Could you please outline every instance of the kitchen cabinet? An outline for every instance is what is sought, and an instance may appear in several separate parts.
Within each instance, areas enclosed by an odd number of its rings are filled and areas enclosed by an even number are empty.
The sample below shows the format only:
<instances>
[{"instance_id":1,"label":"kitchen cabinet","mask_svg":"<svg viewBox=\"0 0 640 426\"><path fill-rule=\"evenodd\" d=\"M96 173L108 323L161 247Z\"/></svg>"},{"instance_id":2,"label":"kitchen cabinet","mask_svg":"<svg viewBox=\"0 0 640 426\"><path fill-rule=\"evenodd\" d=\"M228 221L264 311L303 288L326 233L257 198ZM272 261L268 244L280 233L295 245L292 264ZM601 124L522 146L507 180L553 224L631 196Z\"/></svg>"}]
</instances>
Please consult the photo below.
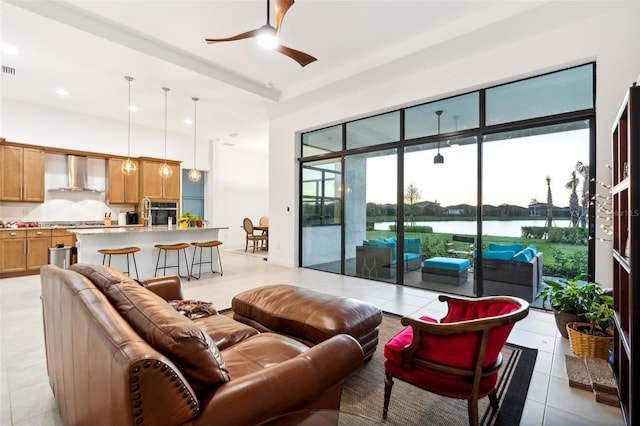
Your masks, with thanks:
<instances>
[{"instance_id":1,"label":"kitchen cabinet","mask_svg":"<svg viewBox=\"0 0 640 426\"><path fill-rule=\"evenodd\" d=\"M0 231L0 272L5 273L18 272L26 270L26 255L27 251L26 242L26 230L12 230Z\"/></svg>"},{"instance_id":2,"label":"kitchen cabinet","mask_svg":"<svg viewBox=\"0 0 640 426\"><path fill-rule=\"evenodd\" d=\"M55 247L60 244L62 244L66 247L75 247L76 239L75 234L73 234L67 230L63 229L55 229L51 231L51 247Z\"/></svg>"},{"instance_id":3,"label":"kitchen cabinet","mask_svg":"<svg viewBox=\"0 0 640 426\"><path fill-rule=\"evenodd\" d=\"M44 151L40 149L30 148L11 145L1 145L0 149L2 152L0 155L0 200L5 201L40 202L44 202Z\"/></svg>"},{"instance_id":4,"label":"kitchen cabinet","mask_svg":"<svg viewBox=\"0 0 640 426\"><path fill-rule=\"evenodd\" d=\"M141 198L148 198L154 201L168 201L179 202L180 196L180 162L175 162L167 161L173 172L171 177L164 179L159 175L159 170L165 161L144 158L140 158L140 178Z\"/></svg>"},{"instance_id":5,"label":"kitchen cabinet","mask_svg":"<svg viewBox=\"0 0 640 426\"><path fill-rule=\"evenodd\" d=\"M51 245L51 230L45 229L26 230L27 247L26 264L26 270L39 270L40 266L44 265L48 263L48 252Z\"/></svg>"},{"instance_id":6,"label":"kitchen cabinet","mask_svg":"<svg viewBox=\"0 0 640 426\"><path fill-rule=\"evenodd\" d=\"M108 159L107 180L108 192L106 202L109 204L136 204L140 201L139 192L140 170L139 161L131 159L139 169L134 174L129 176L122 173L121 167L124 159L116 158Z\"/></svg>"}]
</instances>

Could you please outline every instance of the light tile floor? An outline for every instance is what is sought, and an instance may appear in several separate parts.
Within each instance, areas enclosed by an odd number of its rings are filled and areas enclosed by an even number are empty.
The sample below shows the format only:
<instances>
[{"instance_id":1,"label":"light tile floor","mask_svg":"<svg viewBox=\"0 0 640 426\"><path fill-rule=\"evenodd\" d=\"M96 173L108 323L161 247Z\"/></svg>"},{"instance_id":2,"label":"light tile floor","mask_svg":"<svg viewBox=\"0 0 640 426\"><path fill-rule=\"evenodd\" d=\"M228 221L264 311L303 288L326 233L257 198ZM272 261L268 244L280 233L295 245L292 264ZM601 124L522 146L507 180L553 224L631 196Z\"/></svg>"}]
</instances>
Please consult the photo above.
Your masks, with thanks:
<instances>
[{"instance_id":1,"label":"light tile floor","mask_svg":"<svg viewBox=\"0 0 640 426\"><path fill-rule=\"evenodd\" d=\"M61 421L47 378L42 326L39 276L0 279L0 426L60 425ZM219 309L229 308L233 295L245 289L271 283L287 283L310 288L332 294L351 297L371 302L384 310L395 314L416 316L427 314L437 316L444 314L445 306L437 300L437 293L423 290L299 268L289 268L270 265L260 257L241 254L222 250L222 257L225 276L207 274L199 281L183 281L186 298L212 301ZM620 409L597 403L592 393L568 387L563 355L570 353L568 342L558 334L551 314L533 309L527 318L517 323L509 338L510 342L539 350L522 418L521 425L623 425Z\"/></svg>"}]
</instances>

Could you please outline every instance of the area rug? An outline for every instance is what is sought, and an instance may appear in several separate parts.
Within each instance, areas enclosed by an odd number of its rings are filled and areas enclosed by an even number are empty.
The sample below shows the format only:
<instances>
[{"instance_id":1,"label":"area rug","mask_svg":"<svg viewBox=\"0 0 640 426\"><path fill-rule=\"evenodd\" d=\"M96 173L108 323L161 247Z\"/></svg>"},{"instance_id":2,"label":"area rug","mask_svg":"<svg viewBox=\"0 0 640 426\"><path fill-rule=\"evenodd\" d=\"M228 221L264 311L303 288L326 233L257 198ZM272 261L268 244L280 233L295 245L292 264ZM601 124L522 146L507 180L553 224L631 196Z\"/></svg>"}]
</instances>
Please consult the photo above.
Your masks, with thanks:
<instances>
[{"instance_id":1,"label":"area rug","mask_svg":"<svg viewBox=\"0 0 640 426\"><path fill-rule=\"evenodd\" d=\"M503 363L499 376L497 391L500 408L495 413L491 410L487 396L479 401L480 425L519 425L538 350L507 344L502 352ZM401 426L418 425L448 426L455 425L468 425L467 401L439 396L423 390L396 379L393 387L387 420L384 424ZM400 317L385 314L380 328L378 349L371 360L366 363L344 382L340 411L360 414L381 422L382 416L384 390L383 345L402 328Z\"/></svg>"}]
</instances>

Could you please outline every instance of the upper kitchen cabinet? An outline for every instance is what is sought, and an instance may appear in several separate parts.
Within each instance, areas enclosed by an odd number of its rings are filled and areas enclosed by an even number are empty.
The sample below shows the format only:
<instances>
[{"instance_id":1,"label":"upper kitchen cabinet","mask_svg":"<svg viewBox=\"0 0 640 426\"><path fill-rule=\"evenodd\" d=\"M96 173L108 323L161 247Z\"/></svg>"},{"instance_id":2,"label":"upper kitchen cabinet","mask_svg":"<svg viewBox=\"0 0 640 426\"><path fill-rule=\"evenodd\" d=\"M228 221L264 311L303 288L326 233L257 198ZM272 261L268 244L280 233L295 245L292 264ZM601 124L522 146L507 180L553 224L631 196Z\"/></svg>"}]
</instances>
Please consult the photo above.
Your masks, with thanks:
<instances>
[{"instance_id":1,"label":"upper kitchen cabinet","mask_svg":"<svg viewBox=\"0 0 640 426\"><path fill-rule=\"evenodd\" d=\"M124 159L118 158L113 158L108 160L107 177L107 198L106 200L108 204L137 204L140 200L139 192L140 170L140 166L137 160L132 159L138 169L134 174L129 176L124 174L121 169Z\"/></svg>"},{"instance_id":2,"label":"upper kitchen cabinet","mask_svg":"<svg viewBox=\"0 0 640 426\"><path fill-rule=\"evenodd\" d=\"M0 200L5 201L40 202L44 202L44 151L39 149L10 145L0 145Z\"/></svg>"},{"instance_id":3,"label":"upper kitchen cabinet","mask_svg":"<svg viewBox=\"0 0 640 426\"><path fill-rule=\"evenodd\" d=\"M158 200L179 202L180 196L180 162L167 161L173 172L171 177L164 179L160 176L159 171L160 167L164 164L164 160L159 160L144 158L140 158L140 190L142 198L148 198L152 200Z\"/></svg>"}]
</instances>

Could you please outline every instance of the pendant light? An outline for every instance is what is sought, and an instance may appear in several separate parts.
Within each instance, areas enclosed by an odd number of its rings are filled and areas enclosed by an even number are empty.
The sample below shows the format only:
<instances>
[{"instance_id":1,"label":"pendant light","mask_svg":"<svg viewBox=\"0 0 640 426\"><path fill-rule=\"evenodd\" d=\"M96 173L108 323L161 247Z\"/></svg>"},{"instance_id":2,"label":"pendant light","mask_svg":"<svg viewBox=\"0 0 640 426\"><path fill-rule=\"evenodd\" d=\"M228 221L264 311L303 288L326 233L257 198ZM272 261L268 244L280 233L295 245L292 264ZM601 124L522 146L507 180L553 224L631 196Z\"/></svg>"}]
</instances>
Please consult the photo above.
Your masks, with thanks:
<instances>
[{"instance_id":1,"label":"pendant light","mask_svg":"<svg viewBox=\"0 0 640 426\"><path fill-rule=\"evenodd\" d=\"M170 89L163 86L162 90L165 91L165 128L164 133L165 131L164 137L165 141L164 142L164 164L160 167L159 172L160 176L164 179L170 178L172 176L173 172L172 168L167 164L167 96Z\"/></svg>"},{"instance_id":2,"label":"pendant light","mask_svg":"<svg viewBox=\"0 0 640 426\"><path fill-rule=\"evenodd\" d=\"M135 174L137 167L135 163L131 160L130 155L130 147L131 125L131 83L134 79L128 76L123 77L128 81L128 144L128 156L127 160L123 161L121 168L122 173L127 176Z\"/></svg>"},{"instance_id":3,"label":"pendant light","mask_svg":"<svg viewBox=\"0 0 640 426\"><path fill-rule=\"evenodd\" d=\"M443 164L444 162L444 158L440 153L439 149L440 145L440 141L438 137L437 148L438 149L437 154L434 158L434 164ZM441 116L443 112L442 110L437 110L436 112L438 125L437 126L437 133L439 137L440 134L440 122Z\"/></svg>"},{"instance_id":4,"label":"pendant light","mask_svg":"<svg viewBox=\"0 0 640 426\"><path fill-rule=\"evenodd\" d=\"M197 124L197 117L196 113L197 103L200 99L196 97L191 97L194 102L194 160L193 167L188 173L188 177L190 181L195 182L200 181L201 177L201 172L196 169L196 144L197 138L196 140Z\"/></svg>"}]
</instances>

